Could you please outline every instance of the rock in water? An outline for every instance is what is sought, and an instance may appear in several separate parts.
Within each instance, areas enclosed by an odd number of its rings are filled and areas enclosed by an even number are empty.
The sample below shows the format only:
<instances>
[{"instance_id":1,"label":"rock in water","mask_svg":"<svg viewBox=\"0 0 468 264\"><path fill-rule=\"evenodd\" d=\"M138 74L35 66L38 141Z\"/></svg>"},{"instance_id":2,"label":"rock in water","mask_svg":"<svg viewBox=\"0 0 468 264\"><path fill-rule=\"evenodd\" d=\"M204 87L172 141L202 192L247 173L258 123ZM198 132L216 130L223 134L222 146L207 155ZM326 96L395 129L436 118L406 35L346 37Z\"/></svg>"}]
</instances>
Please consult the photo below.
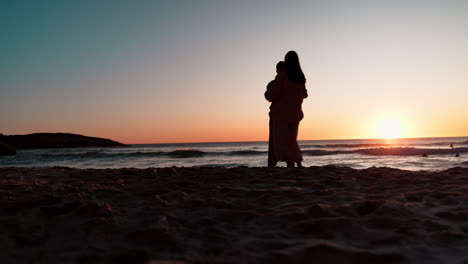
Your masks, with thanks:
<instances>
[{"instance_id":1,"label":"rock in water","mask_svg":"<svg viewBox=\"0 0 468 264\"><path fill-rule=\"evenodd\" d=\"M16 155L16 151L14 147L6 143L7 142L0 141L0 156L9 155Z\"/></svg>"}]
</instances>

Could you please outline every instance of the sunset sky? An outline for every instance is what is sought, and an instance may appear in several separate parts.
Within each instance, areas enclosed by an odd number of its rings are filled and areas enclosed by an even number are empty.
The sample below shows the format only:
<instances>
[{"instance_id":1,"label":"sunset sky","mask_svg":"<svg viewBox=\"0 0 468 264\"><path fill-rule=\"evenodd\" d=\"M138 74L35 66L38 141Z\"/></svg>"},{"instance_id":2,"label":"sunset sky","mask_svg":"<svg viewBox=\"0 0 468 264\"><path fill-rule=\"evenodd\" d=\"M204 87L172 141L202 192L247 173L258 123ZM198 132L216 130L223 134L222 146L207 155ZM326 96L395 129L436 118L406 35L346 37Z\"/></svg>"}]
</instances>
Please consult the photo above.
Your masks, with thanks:
<instances>
[{"instance_id":1,"label":"sunset sky","mask_svg":"<svg viewBox=\"0 0 468 264\"><path fill-rule=\"evenodd\" d=\"M400 137L468 136L468 1L377 1L328 0L320 1L178 1L1 1L0 9L0 134L24 134L36 132L67 132L107 138L126 143L250 141L268 140L268 103L263 96L267 83L275 77L275 65L290 50L297 51L306 77L309 94L303 105L305 117L300 126L299 139L336 139L385 137L385 130L397 129Z\"/></svg>"}]
</instances>

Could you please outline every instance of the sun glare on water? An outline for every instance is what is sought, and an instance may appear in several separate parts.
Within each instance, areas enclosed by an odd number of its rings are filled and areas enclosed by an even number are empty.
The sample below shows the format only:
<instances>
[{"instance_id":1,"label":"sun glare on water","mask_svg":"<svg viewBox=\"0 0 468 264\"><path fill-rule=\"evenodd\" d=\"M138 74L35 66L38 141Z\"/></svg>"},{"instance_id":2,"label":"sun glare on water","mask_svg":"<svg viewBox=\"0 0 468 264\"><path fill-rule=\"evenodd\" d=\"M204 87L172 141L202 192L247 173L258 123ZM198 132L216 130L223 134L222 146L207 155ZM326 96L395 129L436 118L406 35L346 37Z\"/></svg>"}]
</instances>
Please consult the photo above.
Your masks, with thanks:
<instances>
[{"instance_id":1,"label":"sun glare on water","mask_svg":"<svg viewBox=\"0 0 468 264\"><path fill-rule=\"evenodd\" d=\"M387 118L388 119L384 119L380 120L377 124L376 131L376 136L379 138L387 139L391 139L400 138L401 136L402 131L400 123L396 120Z\"/></svg>"}]
</instances>

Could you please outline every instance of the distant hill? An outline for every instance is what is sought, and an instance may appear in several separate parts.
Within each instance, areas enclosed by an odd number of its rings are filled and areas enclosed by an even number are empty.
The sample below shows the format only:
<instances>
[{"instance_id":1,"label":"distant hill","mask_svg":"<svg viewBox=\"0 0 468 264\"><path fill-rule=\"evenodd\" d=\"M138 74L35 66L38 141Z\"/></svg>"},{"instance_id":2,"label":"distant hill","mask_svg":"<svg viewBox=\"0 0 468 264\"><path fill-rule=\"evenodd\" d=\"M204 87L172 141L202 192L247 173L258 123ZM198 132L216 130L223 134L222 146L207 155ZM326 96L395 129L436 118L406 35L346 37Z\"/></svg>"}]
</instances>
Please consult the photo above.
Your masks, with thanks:
<instances>
[{"instance_id":1,"label":"distant hill","mask_svg":"<svg viewBox=\"0 0 468 264\"><path fill-rule=\"evenodd\" d=\"M0 135L0 140L12 146L17 149L30 149L53 148L61 148L84 147L109 147L124 146L124 144L114 141L107 139L94 137L90 137L81 135L65 133L33 133L35 134L23 135Z\"/></svg>"}]
</instances>

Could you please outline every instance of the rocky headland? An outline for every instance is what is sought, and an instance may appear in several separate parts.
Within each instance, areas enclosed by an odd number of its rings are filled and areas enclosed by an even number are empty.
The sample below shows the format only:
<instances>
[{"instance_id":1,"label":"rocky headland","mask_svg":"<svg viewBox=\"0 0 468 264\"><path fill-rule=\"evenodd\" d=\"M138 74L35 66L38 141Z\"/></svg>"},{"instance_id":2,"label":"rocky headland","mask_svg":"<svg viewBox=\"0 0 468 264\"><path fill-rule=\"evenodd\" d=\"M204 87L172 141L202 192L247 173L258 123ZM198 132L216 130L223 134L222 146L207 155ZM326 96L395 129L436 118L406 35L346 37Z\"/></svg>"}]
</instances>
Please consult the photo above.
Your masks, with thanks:
<instances>
[{"instance_id":1,"label":"rocky headland","mask_svg":"<svg viewBox=\"0 0 468 264\"><path fill-rule=\"evenodd\" d=\"M124 144L111 140L102 138L83 136L83 135L64 133L33 133L35 134L21 135L0 135L0 155L15 155L16 153L15 149L31 149L54 148L63 148L86 147L111 147L124 146Z\"/></svg>"}]
</instances>

